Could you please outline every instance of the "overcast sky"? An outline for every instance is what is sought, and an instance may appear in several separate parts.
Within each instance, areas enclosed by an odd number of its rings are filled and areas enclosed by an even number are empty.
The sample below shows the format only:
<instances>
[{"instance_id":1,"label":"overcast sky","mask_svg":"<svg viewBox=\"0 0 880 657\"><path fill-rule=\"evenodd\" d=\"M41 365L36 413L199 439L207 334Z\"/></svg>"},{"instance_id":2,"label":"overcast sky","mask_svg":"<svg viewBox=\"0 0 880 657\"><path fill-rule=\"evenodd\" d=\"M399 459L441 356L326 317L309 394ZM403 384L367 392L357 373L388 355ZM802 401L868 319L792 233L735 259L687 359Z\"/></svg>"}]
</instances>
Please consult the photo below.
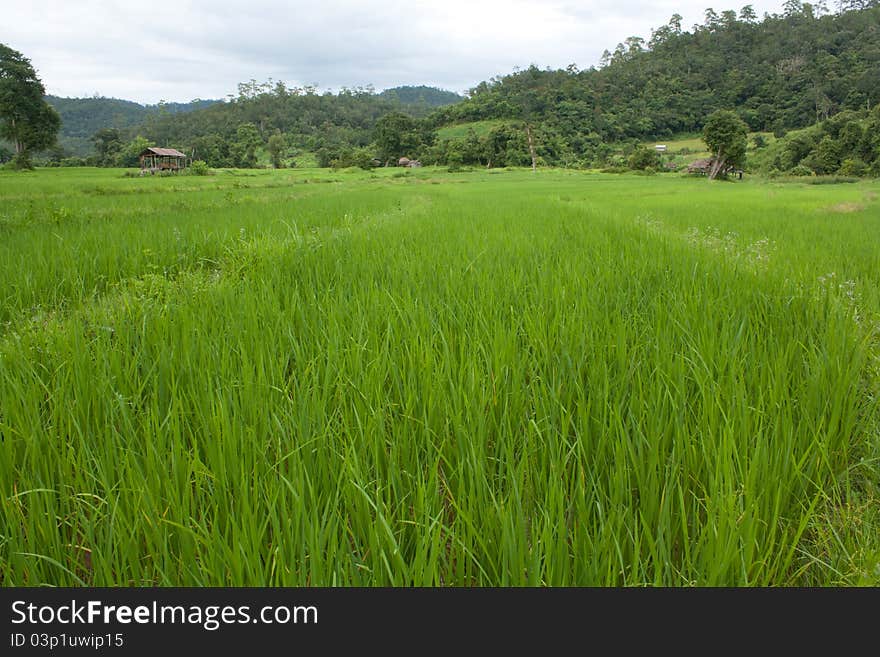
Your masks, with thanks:
<instances>
[{"instance_id":1,"label":"overcast sky","mask_svg":"<svg viewBox=\"0 0 880 657\"><path fill-rule=\"evenodd\" d=\"M711 5L718 12L751 3L758 14L780 12L782 0L722 4L708 0L527 1L515 0L377 0L369 3L350 0L213 0L207 3L188 0L0 0L0 41L23 53L34 65L49 93L66 97L100 95L149 103L226 97L243 81L275 79L293 85L314 84L323 89L372 85L378 90L404 84L425 84L462 92L491 77L531 65L558 68L574 63L583 69L597 64L604 49L611 50L628 36L650 37L650 30L666 23L674 12L683 15L685 27L702 22L704 9Z\"/></svg>"}]
</instances>

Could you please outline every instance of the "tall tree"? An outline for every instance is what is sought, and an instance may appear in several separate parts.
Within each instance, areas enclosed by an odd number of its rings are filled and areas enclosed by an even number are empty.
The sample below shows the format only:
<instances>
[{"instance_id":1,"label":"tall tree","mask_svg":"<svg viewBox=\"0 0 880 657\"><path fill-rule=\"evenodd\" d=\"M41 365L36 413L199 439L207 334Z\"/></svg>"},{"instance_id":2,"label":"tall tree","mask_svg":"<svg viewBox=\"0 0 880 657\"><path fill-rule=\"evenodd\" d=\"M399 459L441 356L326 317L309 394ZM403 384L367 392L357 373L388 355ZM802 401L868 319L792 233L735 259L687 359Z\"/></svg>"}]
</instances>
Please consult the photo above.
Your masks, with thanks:
<instances>
[{"instance_id":1,"label":"tall tree","mask_svg":"<svg viewBox=\"0 0 880 657\"><path fill-rule=\"evenodd\" d=\"M20 53L0 43L0 135L11 142L15 150L15 161L19 167L30 167L30 152L46 149L55 143L60 123L60 118L57 112L44 100L45 90L29 60Z\"/></svg>"},{"instance_id":2,"label":"tall tree","mask_svg":"<svg viewBox=\"0 0 880 657\"><path fill-rule=\"evenodd\" d=\"M282 168L282 155L285 149L286 145L284 137L280 132L277 132L268 139L267 150L268 150L273 167L277 169Z\"/></svg>"},{"instance_id":3,"label":"tall tree","mask_svg":"<svg viewBox=\"0 0 880 657\"><path fill-rule=\"evenodd\" d=\"M415 151L420 143L416 122L410 117L400 112L395 111L387 114L377 121L372 135L379 152L380 158L387 165L391 161L403 156L415 156Z\"/></svg>"},{"instance_id":4,"label":"tall tree","mask_svg":"<svg viewBox=\"0 0 880 657\"><path fill-rule=\"evenodd\" d=\"M114 166L116 162L116 158L123 147L123 141L119 130L115 128L103 128L95 133L92 137L91 140L94 145L97 157L97 162L99 166Z\"/></svg>"},{"instance_id":5,"label":"tall tree","mask_svg":"<svg viewBox=\"0 0 880 657\"><path fill-rule=\"evenodd\" d=\"M719 110L709 115L703 130L703 139L713 156L709 176L710 180L724 174L733 167L743 166L747 147L748 126L740 119L736 113L728 110Z\"/></svg>"}]
</instances>

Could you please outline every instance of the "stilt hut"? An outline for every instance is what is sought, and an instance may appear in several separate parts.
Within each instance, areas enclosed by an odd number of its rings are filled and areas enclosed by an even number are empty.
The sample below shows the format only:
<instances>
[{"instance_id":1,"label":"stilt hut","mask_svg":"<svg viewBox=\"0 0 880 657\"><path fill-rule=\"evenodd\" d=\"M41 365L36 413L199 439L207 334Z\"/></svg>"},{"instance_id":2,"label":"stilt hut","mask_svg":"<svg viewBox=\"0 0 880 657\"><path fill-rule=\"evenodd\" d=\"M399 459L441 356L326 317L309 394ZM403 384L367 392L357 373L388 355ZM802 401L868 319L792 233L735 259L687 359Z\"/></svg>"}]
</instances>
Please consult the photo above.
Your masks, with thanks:
<instances>
[{"instance_id":1,"label":"stilt hut","mask_svg":"<svg viewBox=\"0 0 880 657\"><path fill-rule=\"evenodd\" d=\"M186 167L186 155L175 149L151 147L144 150L139 156L142 172L147 172L154 173L164 171L171 171L176 172Z\"/></svg>"}]
</instances>

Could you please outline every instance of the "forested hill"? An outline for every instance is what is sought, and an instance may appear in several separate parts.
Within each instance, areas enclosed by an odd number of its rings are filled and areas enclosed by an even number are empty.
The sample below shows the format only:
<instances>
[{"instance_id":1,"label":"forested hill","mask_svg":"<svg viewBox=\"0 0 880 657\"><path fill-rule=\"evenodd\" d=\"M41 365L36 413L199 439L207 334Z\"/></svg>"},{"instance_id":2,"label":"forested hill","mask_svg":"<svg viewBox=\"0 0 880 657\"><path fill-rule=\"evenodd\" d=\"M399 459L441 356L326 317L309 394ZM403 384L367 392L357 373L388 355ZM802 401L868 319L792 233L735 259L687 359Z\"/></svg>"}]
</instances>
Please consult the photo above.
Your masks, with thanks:
<instances>
[{"instance_id":1,"label":"forested hill","mask_svg":"<svg viewBox=\"0 0 880 657\"><path fill-rule=\"evenodd\" d=\"M704 23L685 30L678 14L647 38L631 37L603 56L602 67L579 71L573 65L565 70L544 70L534 67L477 85L466 101L437 111L430 119L435 126L492 119L515 119L527 121L545 132L545 138L557 137L576 151L588 150L591 144L633 138L653 138L700 129L705 118L716 109L735 109L753 130L779 130L807 126L845 109L863 110L880 102L880 0L856 0L867 9L820 15L813 6L796 0L787 0L781 13L758 18L751 6L719 13L707 9Z\"/></svg>"},{"instance_id":2,"label":"forested hill","mask_svg":"<svg viewBox=\"0 0 880 657\"><path fill-rule=\"evenodd\" d=\"M91 152L93 148L91 138L99 129L114 128L123 130L142 124L150 118L190 111L207 107L220 101L212 100L194 100L188 103L163 103L152 105L144 105L131 101L113 98L98 97L84 98L66 98L48 95L45 100L58 111L62 120L58 143L68 152L75 155L84 156Z\"/></svg>"},{"instance_id":3,"label":"forested hill","mask_svg":"<svg viewBox=\"0 0 880 657\"><path fill-rule=\"evenodd\" d=\"M342 152L369 144L373 138L373 131L379 118L393 112L403 112L413 117L426 116L431 110L430 105L437 106L451 99L450 93L428 87L401 87L378 94L370 87L344 88L336 93L322 92L314 87L289 87L282 83L261 83L253 81L239 85L237 96L226 102L195 112L164 117L138 127L136 131L154 143L181 147L216 166L251 166L255 161L254 156L275 134L280 136L285 159L308 153L316 157L316 163L324 166L337 159Z\"/></svg>"}]
</instances>

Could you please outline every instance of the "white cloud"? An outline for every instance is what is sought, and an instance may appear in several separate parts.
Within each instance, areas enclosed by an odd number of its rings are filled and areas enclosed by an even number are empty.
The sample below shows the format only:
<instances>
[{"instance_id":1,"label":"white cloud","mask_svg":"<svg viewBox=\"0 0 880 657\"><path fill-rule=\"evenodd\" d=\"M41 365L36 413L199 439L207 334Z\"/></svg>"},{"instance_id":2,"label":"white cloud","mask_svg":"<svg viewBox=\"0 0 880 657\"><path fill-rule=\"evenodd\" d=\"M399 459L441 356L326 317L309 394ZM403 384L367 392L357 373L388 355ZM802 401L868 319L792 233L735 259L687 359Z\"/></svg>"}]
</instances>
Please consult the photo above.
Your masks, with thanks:
<instances>
[{"instance_id":1,"label":"white cloud","mask_svg":"<svg viewBox=\"0 0 880 657\"><path fill-rule=\"evenodd\" d=\"M330 0L316 2L265 0L196 2L192 0L152 0L142 3L115 0L35 1L0 0L5 25L0 40L30 57L50 93L69 96L100 94L148 102L222 97L235 92L238 81L272 78L294 84L318 84L324 88L373 85L379 89L402 84L427 84L462 91L490 77L530 65L563 67L573 62L583 68L597 64L602 52L633 34L649 38L651 29L666 23L673 13L682 14L686 26L702 21L705 2L684 2L625 0L612 4L592 1L448 0L442 3L419 0L388 0L378 3ZM781 11L777 2L754 2L757 13Z\"/></svg>"}]
</instances>

